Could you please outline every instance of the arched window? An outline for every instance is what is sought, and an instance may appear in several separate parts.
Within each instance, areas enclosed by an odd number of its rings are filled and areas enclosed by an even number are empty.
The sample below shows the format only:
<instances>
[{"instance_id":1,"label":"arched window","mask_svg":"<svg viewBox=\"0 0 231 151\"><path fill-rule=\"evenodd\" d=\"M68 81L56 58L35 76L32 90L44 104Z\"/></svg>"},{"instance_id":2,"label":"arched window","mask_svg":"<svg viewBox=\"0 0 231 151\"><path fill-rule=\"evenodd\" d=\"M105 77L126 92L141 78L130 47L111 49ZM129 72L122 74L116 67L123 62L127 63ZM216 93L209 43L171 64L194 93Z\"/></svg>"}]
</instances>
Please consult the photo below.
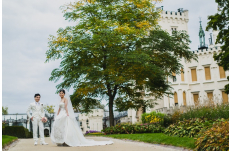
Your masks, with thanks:
<instances>
[{"instance_id":1,"label":"arched window","mask_svg":"<svg viewBox=\"0 0 231 151\"><path fill-rule=\"evenodd\" d=\"M184 71L182 67L181 69L181 81L185 81L184 78Z\"/></svg>"},{"instance_id":2,"label":"arched window","mask_svg":"<svg viewBox=\"0 0 231 151\"><path fill-rule=\"evenodd\" d=\"M178 99L176 91L174 94L174 100L175 106L178 105Z\"/></svg>"}]
</instances>

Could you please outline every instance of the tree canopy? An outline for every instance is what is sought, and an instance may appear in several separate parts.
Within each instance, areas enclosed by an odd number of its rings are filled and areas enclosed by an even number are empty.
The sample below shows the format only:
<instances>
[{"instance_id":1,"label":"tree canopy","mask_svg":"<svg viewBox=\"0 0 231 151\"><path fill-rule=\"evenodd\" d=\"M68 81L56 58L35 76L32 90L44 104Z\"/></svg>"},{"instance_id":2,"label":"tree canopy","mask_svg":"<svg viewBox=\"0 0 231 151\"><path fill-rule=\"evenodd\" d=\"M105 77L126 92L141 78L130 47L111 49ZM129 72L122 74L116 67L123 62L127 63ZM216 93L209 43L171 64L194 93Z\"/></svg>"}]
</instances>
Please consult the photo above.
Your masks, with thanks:
<instances>
[{"instance_id":1,"label":"tree canopy","mask_svg":"<svg viewBox=\"0 0 231 151\"><path fill-rule=\"evenodd\" d=\"M182 66L180 63L181 57L187 61L197 58L189 49L189 36L183 31L174 31L171 35L167 32L160 29L158 25L159 12L155 8L152 0L90 0L86 1L80 1L63 6L64 17L68 20L76 22L76 26L69 26L64 29L60 28L57 32L57 36L51 35L48 43L50 48L46 53L47 57L46 62L57 59L61 59L60 67L53 70L49 80L54 81L58 81L61 77L64 81L57 85L57 89L73 87L75 91L71 97L72 103L75 106L79 104L84 108L88 108L98 103L96 98L101 97L108 99L109 110L110 126L114 125L113 107L116 101L118 105L128 105L132 108L144 105L149 106L154 105L148 101L139 101L145 96L144 89L150 90L149 96L153 96L157 98L170 93L170 86L166 79L167 76L171 76L172 72L179 73Z\"/></svg>"},{"instance_id":2,"label":"tree canopy","mask_svg":"<svg viewBox=\"0 0 231 151\"><path fill-rule=\"evenodd\" d=\"M223 67L225 71L226 70L229 70L229 0L215 0L218 5L218 12L214 15L209 16L208 18L209 22L207 24L206 30L208 31L209 29L218 30L219 30L219 32L215 43L217 44L218 43L222 44L221 48L221 52L219 54L215 54L214 57L214 58L218 63L218 65ZM228 83L225 87L225 91L228 95L229 91L229 85ZM229 80L229 77L228 78Z\"/></svg>"}]
</instances>

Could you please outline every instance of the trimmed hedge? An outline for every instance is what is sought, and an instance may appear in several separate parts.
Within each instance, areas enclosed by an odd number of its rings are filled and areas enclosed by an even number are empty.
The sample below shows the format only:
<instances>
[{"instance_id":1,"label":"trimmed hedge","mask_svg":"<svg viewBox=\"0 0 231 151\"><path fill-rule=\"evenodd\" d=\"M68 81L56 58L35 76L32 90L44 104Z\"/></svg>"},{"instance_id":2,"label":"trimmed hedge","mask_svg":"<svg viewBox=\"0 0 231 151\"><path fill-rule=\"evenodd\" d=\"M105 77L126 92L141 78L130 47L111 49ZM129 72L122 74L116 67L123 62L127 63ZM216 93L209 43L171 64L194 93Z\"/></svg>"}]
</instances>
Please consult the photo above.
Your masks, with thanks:
<instances>
[{"instance_id":1,"label":"trimmed hedge","mask_svg":"<svg viewBox=\"0 0 231 151\"><path fill-rule=\"evenodd\" d=\"M126 134L143 133L159 133L163 132L164 128L160 124L156 123L154 124L144 124L138 125L132 124L134 125L129 125L123 124L110 127L106 128L103 130L102 131L103 133L104 131L105 135L110 134Z\"/></svg>"},{"instance_id":2,"label":"trimmed hedge","mask_svg":"<svg viewBox=\"0 0 231 151\"><path fill-rule=\"evenodd\" d=\"M27 129L22 126L6 126L6 127L2 129L2 135L6 135L13 136L20 138L32 138L33 136L32 132L29 132L28 129Z\"/></svg>"}]
</instances>

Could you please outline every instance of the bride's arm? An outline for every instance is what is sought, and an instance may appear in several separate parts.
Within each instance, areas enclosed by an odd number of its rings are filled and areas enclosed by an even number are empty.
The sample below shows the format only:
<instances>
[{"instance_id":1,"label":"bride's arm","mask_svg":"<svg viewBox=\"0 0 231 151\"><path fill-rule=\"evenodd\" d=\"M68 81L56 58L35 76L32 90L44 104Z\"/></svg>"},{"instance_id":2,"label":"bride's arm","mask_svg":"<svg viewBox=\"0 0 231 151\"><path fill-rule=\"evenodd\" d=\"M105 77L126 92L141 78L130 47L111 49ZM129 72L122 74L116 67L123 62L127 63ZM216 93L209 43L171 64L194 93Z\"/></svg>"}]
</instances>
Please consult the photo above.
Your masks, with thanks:
<instances>
[{"instance_id":1,"label":"bride's arm","mask_svg":"<svg viewBox=\"0 0 231 151\"><path fill-rule=\"evenodd\" d=\"M68 101L65 97L64 102L65 100L65 107L67 115L68 116L69 116L67 106Z\"/></svg>"}]
</instances>

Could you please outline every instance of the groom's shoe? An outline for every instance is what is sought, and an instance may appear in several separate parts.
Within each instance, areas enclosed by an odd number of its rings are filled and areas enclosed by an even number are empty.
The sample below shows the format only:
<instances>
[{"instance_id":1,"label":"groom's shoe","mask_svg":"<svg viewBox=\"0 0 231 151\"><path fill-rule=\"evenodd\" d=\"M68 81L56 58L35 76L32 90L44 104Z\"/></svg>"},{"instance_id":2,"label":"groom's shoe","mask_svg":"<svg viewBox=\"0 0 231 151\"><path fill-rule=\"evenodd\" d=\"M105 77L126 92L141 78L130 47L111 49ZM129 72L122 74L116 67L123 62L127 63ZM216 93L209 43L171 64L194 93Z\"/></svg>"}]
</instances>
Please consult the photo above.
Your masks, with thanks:
<instances>
[{"instance_id":1,"label":"groom's shoe","mask_svg":"<svg viewBox=\"0 0 231 151\"><path fill-rule=\"evenodd\" d=\"M35 140L34 145L37 146L37 141L36 142Z\"/></svg>"},{"instance_id":2,"label":"groom's shoe","mask_svg":"<svg viewBox=\"0 0 231 151\"><path fill-rule=\"evenodd\" d=\"M42 145L48 145L48 143L44 142L39 143Z\"/></svg>"}]
</instances>

